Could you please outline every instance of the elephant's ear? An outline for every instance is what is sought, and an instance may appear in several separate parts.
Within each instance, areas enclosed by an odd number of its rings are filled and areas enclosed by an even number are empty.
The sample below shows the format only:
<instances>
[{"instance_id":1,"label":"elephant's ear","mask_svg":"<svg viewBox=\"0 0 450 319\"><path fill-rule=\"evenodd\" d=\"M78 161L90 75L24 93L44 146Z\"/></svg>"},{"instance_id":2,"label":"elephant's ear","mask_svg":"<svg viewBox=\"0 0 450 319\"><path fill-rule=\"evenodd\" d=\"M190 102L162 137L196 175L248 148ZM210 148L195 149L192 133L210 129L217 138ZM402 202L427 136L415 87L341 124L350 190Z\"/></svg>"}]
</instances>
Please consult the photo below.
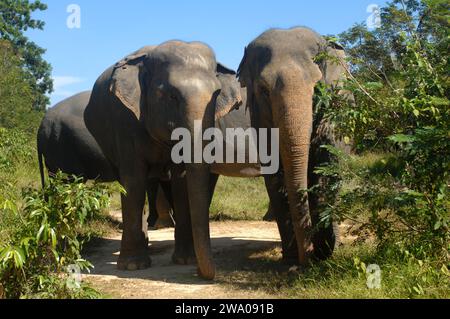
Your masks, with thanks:
<instances>
[{"instance_id":1,"label":"elephant's ear","mask_svg":"<svg viewBox=\"0 0 450 319\"><path fill-rule=\"evenodd\" d=\"M332 41L328 41L329 48L330 46L332 49L344 51L345 50L343 46L340 44L336 42Z\"/></svg>"},{"instance_id":2,"label":"elephant's ear","mask_svg":"<svg viewBox=\"0 0 450 319\"><path fill-rule=\"evenodd\" d=\"M232 70L220 64L217 64L217 77L221 85L221 90L216 100L215 113L215 118L216 120L224 116L234 109L239 108L242 104L243 98L242 100L240 85L236 77L236 73Z\"/></svg>"},{"instance_id":3,"label":"elephant's ear","mask_svg":"<svg viewBox=\"0 0 450 319\"><path fill-rule=\"evenodd\" d=\"M229 68L228 68L222 64L221 63L217 63L216 70L217 74L221 74L223 75L227 74L232 75L236 75L236 72L233 70Z\"/></svg>"},{"instance_id":4,"label":"elephant's ear","mask_svg":"<svg viewBox=\"0 0 450 319\"><path fill-rule=\"evenodd\" d=\"M135 114L138 119L140 118L140 102L142 93L141 82L141 73L144 66L144 59L147 55L147 53L138 53L129 56L117 63L114 67L110 85L110 91L129 109Z\"/></svg>"},{"instance_id":5,"label":"elephant's ear","mask_svg":"<svg viewBox=\"0 0 450 319\"><path fill-rule=\"evenodd\" d=\"M344 47L337 43L336 42L328 41L328 43L326 51L329 57L322 62L321 69L324 75L323 79L327 85L336 85L345 78L346 78L348 69Z\"/></svg>"},{"instance_id":6,"label":"elephant's ear","mask_svg":"<svg viewBox=\"0 0 450 319\"><path fill-rule=\"evenodd\" d=\"M238 68L237 74L241 87L246 87L248 84L248 71L247 60L248 50L246 46L244 50L244 55L242 59Z\"/></svg>"}]
</instances>

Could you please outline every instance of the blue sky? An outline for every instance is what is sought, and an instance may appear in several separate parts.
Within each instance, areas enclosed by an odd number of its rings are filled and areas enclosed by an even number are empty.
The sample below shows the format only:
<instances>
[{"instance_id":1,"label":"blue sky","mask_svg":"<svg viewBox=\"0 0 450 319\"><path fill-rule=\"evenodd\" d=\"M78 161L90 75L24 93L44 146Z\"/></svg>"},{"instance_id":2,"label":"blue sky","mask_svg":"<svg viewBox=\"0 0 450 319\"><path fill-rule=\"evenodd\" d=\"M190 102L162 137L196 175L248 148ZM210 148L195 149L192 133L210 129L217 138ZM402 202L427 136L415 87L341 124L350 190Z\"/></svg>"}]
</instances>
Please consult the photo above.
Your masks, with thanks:
<instances>
[{"instance_id":1,"label":"blue sky","mask_svg":"<svg viewBox=\"0 0 450 319\"><path fill-rule=\"evenodd\" d=\"M43 0L49 6L47 11L35 13L34 17L44 20L46 24L44 31L30 31L26 34L40 46L48 50L44 57L52 64L55 83L55 92L51 96L52 104L80 91L91 89L97 77L108 67L129 53L145 45L158 44L167 40L178 39L189 41L196 40L206 42L215 50L218 61L234 69L238 66L245 46L266 29L273 27L285 28L300 25L308 26L322 34L336 34L347 29L357 22L363 22L372 14L366 11L370 4L385 5L385 0L251 0L202 1L198 0L183 1L179 0L130 0L126 1L86 0ZM67 11L69 4L77 4L80 9L80 28L67 28L67 20L70 15Z\"/></svg>"}]
</instances>

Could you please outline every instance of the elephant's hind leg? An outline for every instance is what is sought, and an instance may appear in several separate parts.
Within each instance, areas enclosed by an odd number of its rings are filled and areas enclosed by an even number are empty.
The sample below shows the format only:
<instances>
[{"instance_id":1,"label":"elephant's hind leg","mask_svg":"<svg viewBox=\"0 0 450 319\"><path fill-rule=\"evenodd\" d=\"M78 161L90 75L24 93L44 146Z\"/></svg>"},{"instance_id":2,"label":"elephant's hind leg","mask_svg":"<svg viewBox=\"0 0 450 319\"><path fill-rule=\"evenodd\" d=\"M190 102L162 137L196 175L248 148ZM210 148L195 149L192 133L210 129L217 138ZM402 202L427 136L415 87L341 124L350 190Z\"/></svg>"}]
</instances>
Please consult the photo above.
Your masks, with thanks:
<instances>
[{"instance_id":1,"label":"elephant's hind leg","mask_svg":"<svg viewBox=\"0 0 450 319\"><path fill-rule=\"evenodd\" d=\"M158 187L159 183L158 179L150 179L148 183L147 190L147 196L149 211L148 220L147 218L148 227L152 227L151 228L155 227L155 225L158 219L157 203L157 199Z\"/></svg>"},{"instance_id":2,"label":"elephant's hind leg","mask_svg":"<svg viewBox=\"0 0 450 319\"><path fill-rule=\"evenodd\" d=\"M172 193L173 205L175 216L175 249L171 260L176 264L182 265L195 264L196 262L196 257L193 243L192 226L191 222L187 189L186 178L182 177L175 177L172 181Z\"/></svg>"}]
</instances>

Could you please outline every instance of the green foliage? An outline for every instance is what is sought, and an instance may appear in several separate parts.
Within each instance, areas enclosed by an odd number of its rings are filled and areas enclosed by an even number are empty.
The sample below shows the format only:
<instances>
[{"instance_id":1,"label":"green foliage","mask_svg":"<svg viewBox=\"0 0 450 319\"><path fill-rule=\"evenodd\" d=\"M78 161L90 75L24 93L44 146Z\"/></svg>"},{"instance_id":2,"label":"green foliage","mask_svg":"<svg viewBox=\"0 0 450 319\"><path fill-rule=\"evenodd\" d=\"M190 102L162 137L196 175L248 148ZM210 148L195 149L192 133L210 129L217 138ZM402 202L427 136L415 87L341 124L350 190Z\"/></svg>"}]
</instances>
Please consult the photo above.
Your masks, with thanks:
<instances>
[{"instance_id":1,"label":"green foliage","mask_svg":"<svg viewBox=\"0 0 450 319\"><path fill-rule=\"evenodd\" d=\"M27 79L26 71L24 71L21 65L21 61L19 57L15 55L10 43L4 40L0 40L0 120L0 127L13 128L26 132L30 134L34 132L38 125L42 113L37 111L33 110L33 105L35 100L32 87Z\"/></svg>"},{"instance_id":2,"label":"green foliage","mask_svg":"<svg viewBox=\"0 0 450 319\"><path fill-rule=\"evenodd\" d=\"M406 166L405 162L395 154L386 154L358 156L354 155L348 155L332 147L326 147L340 159L336 162L318 168L316 172L328 176L339 176L341 180L339 196L334 204L328 203L321 216L325 219L332 216L341 220L349 219L359 225L359 234L367 232L376 236L379 250L391 249L402 252L406 250L418 258L424 259L431 258L445 263L447 256L449 240L449 217L450 203L448 199L448 190L441 188L435 194L418 191L415 185L407 187L403 181Z\"/></svg>"},{"instance_id":3,"label":"green foliage","mask_svg":"<svg viewBox=\"0 0 450 319\"><path fill-rule=\"evenodd\" d=\"M0 208L0 229L1 233L0 252L0 280L7 298L30 297L51 297L56 298L80 296L85 289L90 297L93 291L84 286L79 287L71 281L67 270L69 266L83 270L87 270L93 266L82 258L80 253L84 242L90 237L79 238L80 229L109 205L110 190L105 185L99 184L89 185L82 183L81 179L74 177L72 181L62 173L58 173L56 177L50 180L43 190L26 189L23 194L24 205L20 208L13 202L5 200ZM12 221L16 222L14 228L8 227Z\"/></svg>"},{"instance_id":4,"label":"green foliage","mask_svg":"<svg viewBox=\"0 0 450 319\"><path fill-rule=\"evenodd\" d=\"M353 137L357 150L364 150L370 147L385 149L390 145L386 137L401 133L410 133L419 127L440 125L448 122L449 97L448 64L449 29L448 16L449 5L447 1L420 1L416 0L404 1L396 0L381 9L382 24L380 28L374 31L369 31L362 25L357 25L339 36L341 42L345 45L350 58L351 69L354 77L345 86L354 93L357 102L355 107L351 105L345 105L331 115L340 120L336 122L342 134Z\"/></svg>"},{"instance_id":5,"label":"green foliage","mask_svg":"<svg viewBox=\"0 0 450 319\"><path fill-rule=\"evenodd\" d=\"M8 130L0 127L0 169L5 170L11 169L18 162L22 159L30 159L32 155L31 152L32 150L28 147L27 143L28 141L26 136L20 132L15 130Z\"/></svg>"},{"instance_id":6,"label":"green foliage","mask_svg":"<svg viewBox=\"0 0 450 319\"><path fill-rule=\"evenodd\" d=\"M317 173L334 178L334 182L327 191L331 194L340 189L335 203L328 201L321 218L325 223L331 217L351 220L359 225L360 230L376 236L379 254L391 253L402 257L405 263L411 258L433 265L433 271L448 264L448 252L450 248L449 216L450 206L449 196L450 148L449 88L448 31L448 2L442 1L394 1L382 9L382 28L371 32L359 24L340 36L348 47L349 60L353 74L342 88L354 92L356 105L348 103L335 91L318 88L316 102L328 105L325 116L334 122L339 135L353 141L355 147L362 155L348 155L330 146L325 147L339 160L317 168ZM415 286L415 291L420 292L420 286Z\"/></svg>"},{"instance_id":7,"label":"green foliage","mask_svg":"<svg viewBox=\"0 0 450 319\"><path fill-rule=\"evenodd\" d=\"M20 196L20 189L22 185L30 185L33 179L33 172L37 172L36 158L35 157L36 152L34 139L23 132L18 130L10 130L0 127L0 201L7 199L18 199Z\"/></svg>"},{"instance_id":8,"label":"green foliage","mask_svg":"<svg viewBox=\"0 0 450 319\"><path fill-rule=\"evenodd\" d=\"M44 26L44 22L39 20L32 19L31 14L37 10L42 11L47 9L46 5L39 1L17 0L0 0L0 38L11 42L14 49L15 54L21 57L20 62L26 76L24 77L31 89L33 94L34 108L40 110L45 110L49 100L46 94L51 93L53 89L53 85L51 77L51 67L43 58L44 50L33 42L28 39L23 33L29 29L37 29L42 30Z\"/></svg>"}]
</instances>

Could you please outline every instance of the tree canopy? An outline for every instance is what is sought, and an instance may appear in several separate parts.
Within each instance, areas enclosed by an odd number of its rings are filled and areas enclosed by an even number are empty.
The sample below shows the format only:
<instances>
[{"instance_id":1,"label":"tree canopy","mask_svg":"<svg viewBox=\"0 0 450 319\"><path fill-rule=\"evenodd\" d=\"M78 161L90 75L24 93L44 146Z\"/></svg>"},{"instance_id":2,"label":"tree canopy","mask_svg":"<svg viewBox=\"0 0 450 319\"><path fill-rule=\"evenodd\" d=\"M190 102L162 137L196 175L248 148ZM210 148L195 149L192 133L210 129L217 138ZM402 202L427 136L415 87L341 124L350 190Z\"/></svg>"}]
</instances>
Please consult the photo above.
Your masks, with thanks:
<instances>
[{"instance_id":1,"label":"tree canopy","mask_svg":"<svg viewBox=\"0 0 450 319\"><path fill-rule=\"evenodd\" d=\"M18 61L24 72L24 77L32 89L33 95L33 107L44 111L49 102L47 95L53 91L53 84L51 76L51 67L49 63L44 60L43 55L45 50L32 41L27 38L24 33L29 29L37 29L42 30L45 24L43 21L34 19L31 16L33 12L46 10L47 6L40 1L16 0L0 0L0 35L1 39L9 41L16 56L20 57Z\"/></svg>"}]
</instances>

